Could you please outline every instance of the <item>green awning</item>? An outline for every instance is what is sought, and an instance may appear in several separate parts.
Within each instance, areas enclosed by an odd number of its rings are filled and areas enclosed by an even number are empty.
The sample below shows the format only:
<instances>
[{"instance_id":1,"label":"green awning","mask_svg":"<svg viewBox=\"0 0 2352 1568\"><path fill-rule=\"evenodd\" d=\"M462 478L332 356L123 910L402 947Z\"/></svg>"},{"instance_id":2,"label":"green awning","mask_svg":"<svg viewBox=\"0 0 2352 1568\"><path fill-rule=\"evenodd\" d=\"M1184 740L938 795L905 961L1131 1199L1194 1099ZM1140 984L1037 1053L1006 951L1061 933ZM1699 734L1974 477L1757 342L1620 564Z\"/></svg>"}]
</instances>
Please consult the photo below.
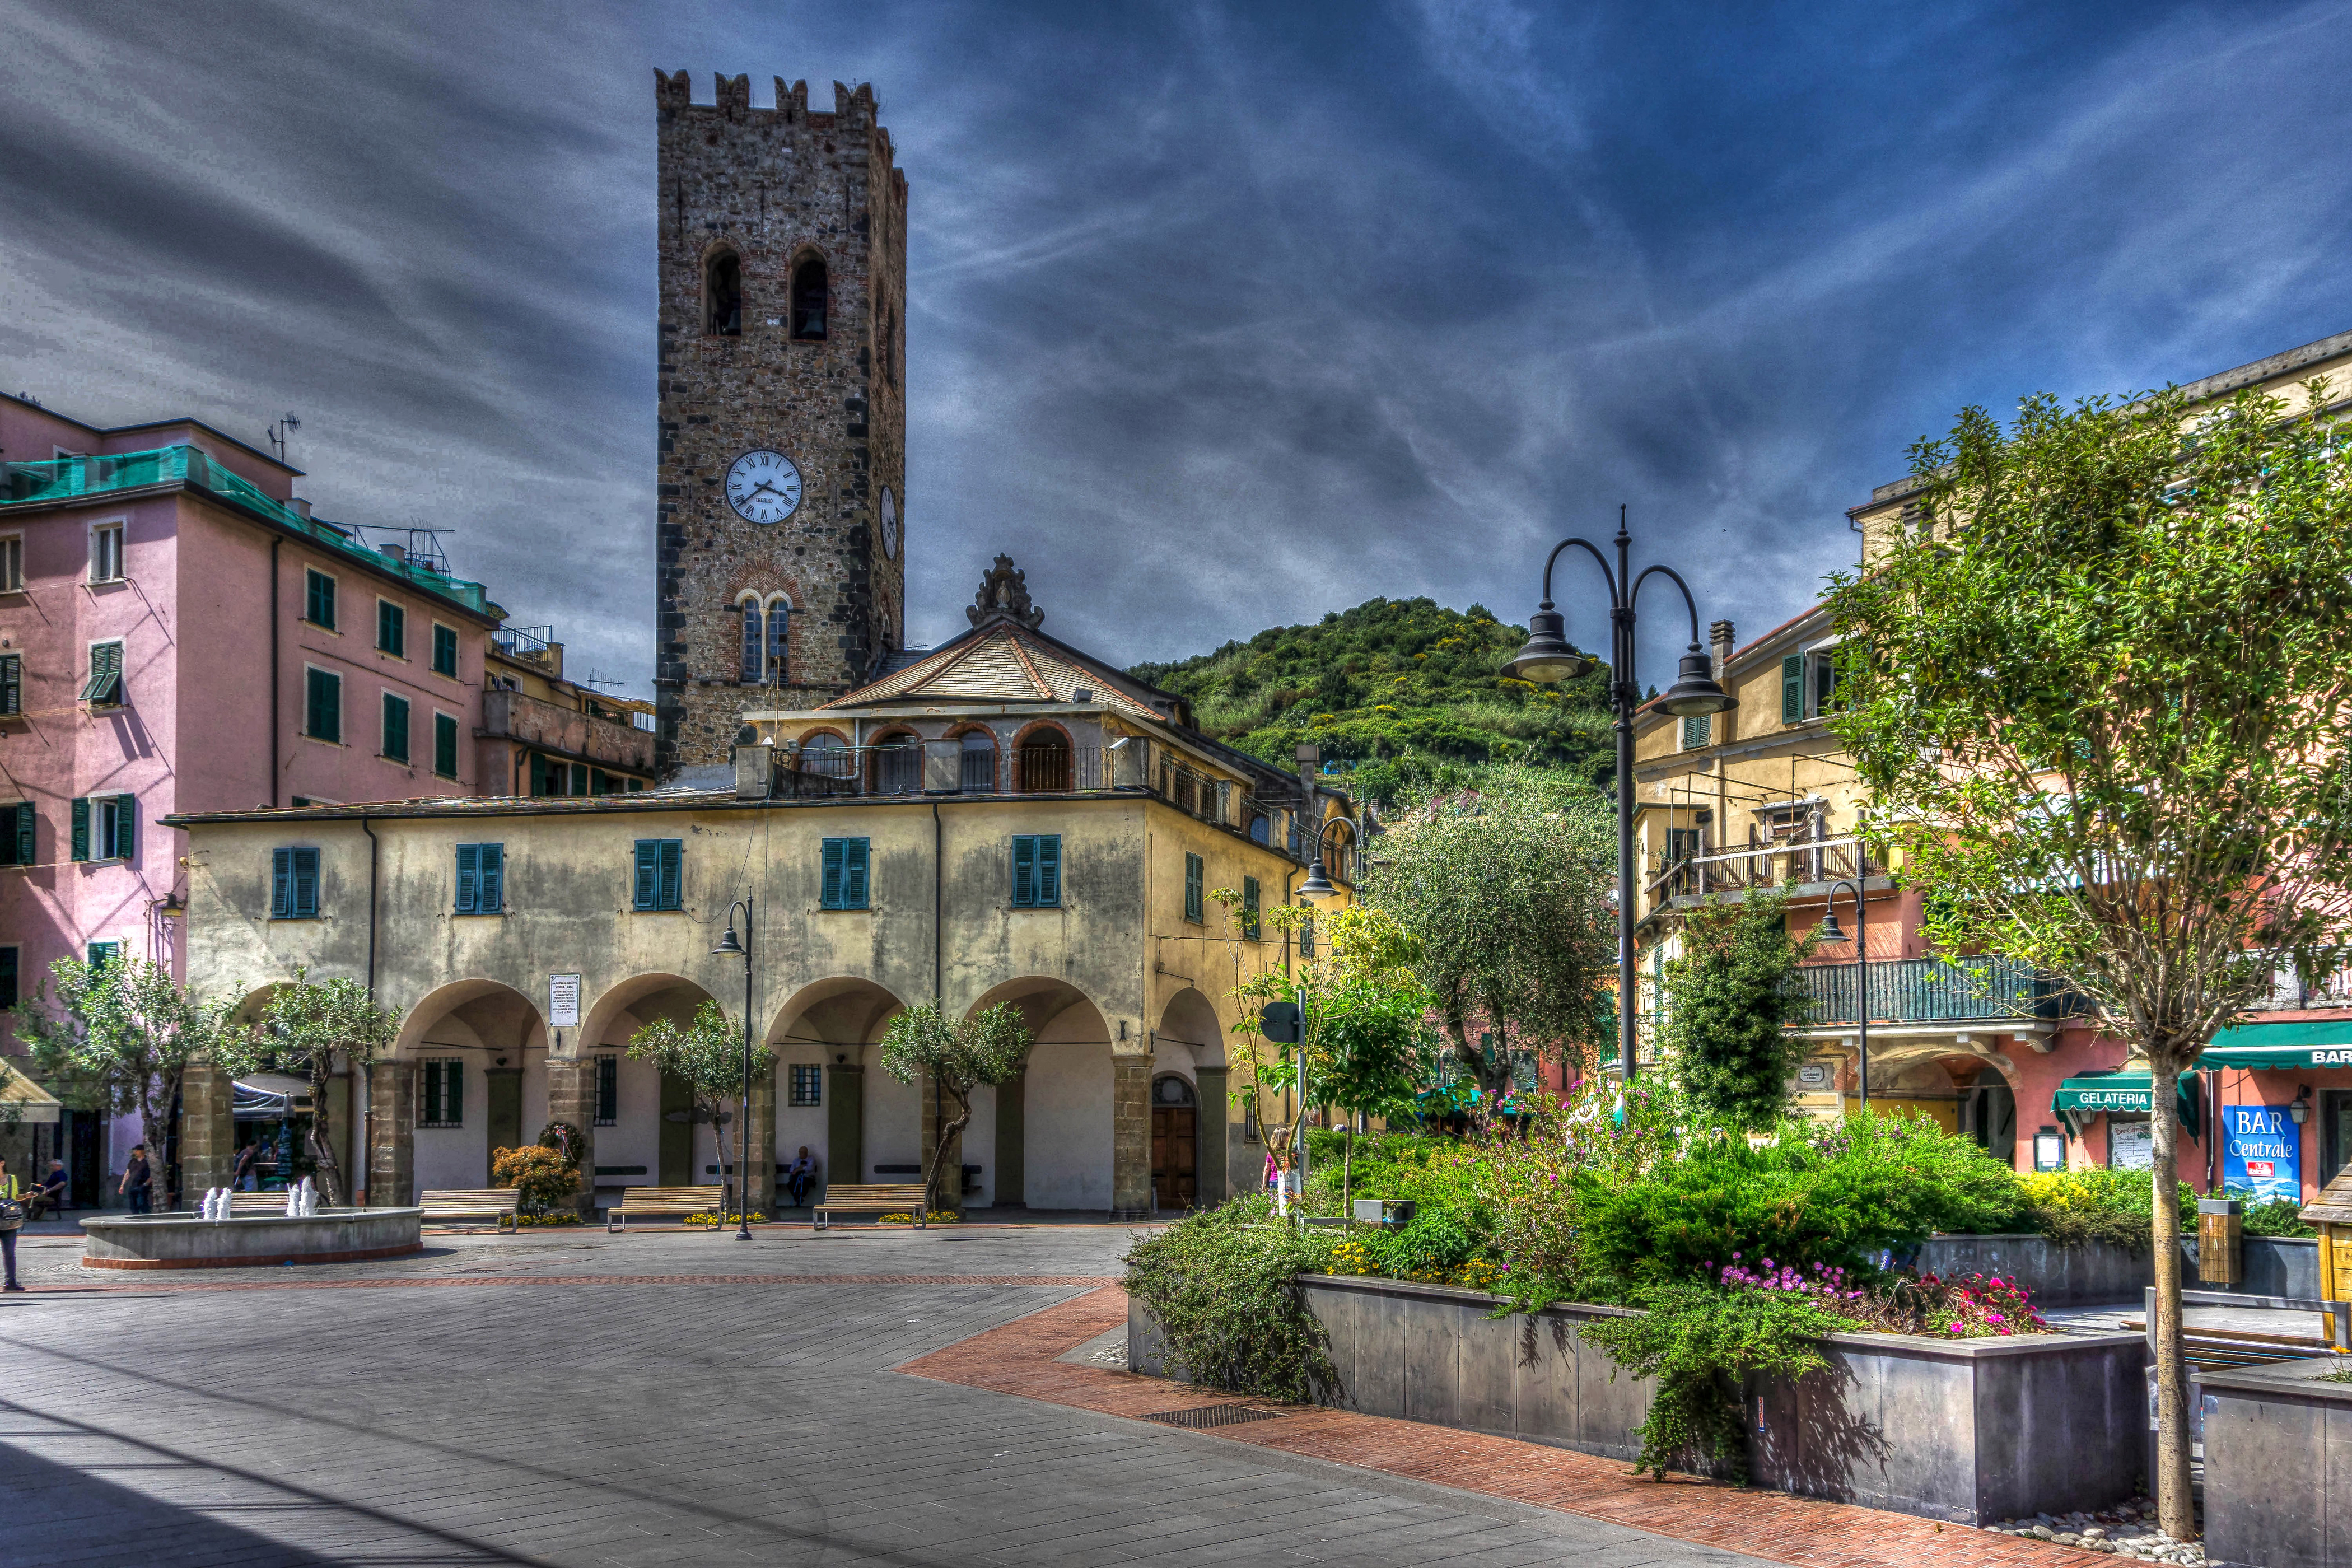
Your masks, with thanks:
<instances>
[{"instance_id":1,"label":"green awning","mask_svg":"<svg viewBox=\"0 0 2352 1568\"><path fill-rule=\"evenodd\" d=\"M2255 1023L2219 1031L2199 1059L2200 1067L2279 1069L2352 1068L2352 1018L2297 1022Z\"/></svg>"},{"instance_id":2,"label":"green awning","mask_svg":"<svg viewBox=\"0 0 2352 1568\"><path fill-rule=\"evenodd\" d=\"M2090 1115L2113 1112L2152 1113L2151 1075L2147 1072L2108 1072L2065 1079L2053 1098L2053 1110ZM2194 1070L2182 1074L2176 1087L2179 1121L2192 1137L2199 1136L2201 1121L2196 1077Z\"/></svg>"}]
</instances>

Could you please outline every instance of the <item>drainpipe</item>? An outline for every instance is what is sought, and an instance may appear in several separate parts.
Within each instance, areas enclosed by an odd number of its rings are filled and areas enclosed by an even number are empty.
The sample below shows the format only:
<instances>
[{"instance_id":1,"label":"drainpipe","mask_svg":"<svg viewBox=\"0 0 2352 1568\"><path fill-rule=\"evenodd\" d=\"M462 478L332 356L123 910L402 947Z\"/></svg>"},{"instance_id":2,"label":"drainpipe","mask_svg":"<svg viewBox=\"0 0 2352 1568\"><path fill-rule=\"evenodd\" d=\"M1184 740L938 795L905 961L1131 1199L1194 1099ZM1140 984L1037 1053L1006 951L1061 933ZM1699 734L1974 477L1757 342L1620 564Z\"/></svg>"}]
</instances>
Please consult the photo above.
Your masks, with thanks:
<instances>
[{"instance_id":1,"label":"drainpipe","mask_svg":"<svg viewBox=\"0 0 2352 1568\"><path fill-rule=\"evenodd\" d=\"M931 805L934 826L934 859L935 879L934 900L934 1003L943 1005L943 840L939 802L935 799Z\"/></svg>"},{"instance_id":2,"label":"drainpipe","mask_svg":"<svg viewBox=\"0 0 2352 1568\"><path fill-rule=\"evenodd\" d=\"M281 540L274 534L270 541L269 592L267 600L269 621L270 655L269 685L269 752L270 804L273 808L278 805L281 762L279 757L280 695L280 616L275 593L279 580L278 563Z\"/></svg>"},{"instance_id":3,"label":"drainpipe","mask_svg":"<svg viewBox=\"0 0 2352 1568\"><path fill-rule=\"evenodd\" d=\"M352 1163L356 1169L345 1175L348 1193L355 1199L359 1192L367 1187L372 1166L373 1110L367 1074L362 1063L351 1063L352 1098L351 1113L355 1134ZM376 965L379 843L365 815L358 820L370 841L369 925L366 972L366 984L372 1001Z\"/></svg>"}]
</instances>

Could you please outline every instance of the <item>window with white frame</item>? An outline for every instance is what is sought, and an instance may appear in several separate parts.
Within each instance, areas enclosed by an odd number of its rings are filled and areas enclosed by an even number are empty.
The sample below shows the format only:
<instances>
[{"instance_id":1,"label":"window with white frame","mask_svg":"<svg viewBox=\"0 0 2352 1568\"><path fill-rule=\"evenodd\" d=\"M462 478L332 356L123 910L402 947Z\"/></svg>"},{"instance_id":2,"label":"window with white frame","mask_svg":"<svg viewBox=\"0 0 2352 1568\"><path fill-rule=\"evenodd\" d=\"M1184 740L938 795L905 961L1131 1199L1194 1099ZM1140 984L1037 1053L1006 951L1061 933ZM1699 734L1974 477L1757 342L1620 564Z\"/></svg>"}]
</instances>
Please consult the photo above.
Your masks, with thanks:
<instances>
[{"instance_id":1,"label":"window with white frame","mask_svg":"<svg viewBox=\"0 0 2352 1568\"><path fill-rule=\"evenodd\" d=\"M123 575L123 527L120 522L97 525L90 530L89 581L95 584L121 581Z\"/></svg>"},{"instance_id":2,"label":"window with white frame","mask_svg":"<svg viewBox=\"0 0 2352 1568\"><path fill-rule=\"evenodd\" d=\"M23 540L21 535L0 536L0 593L23 591L24 587L23 566Z\"/></svg>"}]
</instances>

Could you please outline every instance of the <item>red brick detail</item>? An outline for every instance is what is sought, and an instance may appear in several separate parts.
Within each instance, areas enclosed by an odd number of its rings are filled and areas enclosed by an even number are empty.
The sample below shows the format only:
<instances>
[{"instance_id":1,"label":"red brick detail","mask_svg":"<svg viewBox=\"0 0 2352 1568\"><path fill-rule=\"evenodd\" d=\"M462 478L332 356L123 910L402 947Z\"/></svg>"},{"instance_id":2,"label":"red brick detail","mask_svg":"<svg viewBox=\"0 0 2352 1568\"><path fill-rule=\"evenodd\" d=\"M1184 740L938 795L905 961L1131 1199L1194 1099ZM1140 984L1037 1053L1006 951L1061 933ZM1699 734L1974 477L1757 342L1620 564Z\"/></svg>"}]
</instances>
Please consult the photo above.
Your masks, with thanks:
<instances>
[{"instance_id":1,"label":"red brick detail","mask_svg":"<svg viewBox=\"0 0 2352 1568\"><path fill-rule=\"evenodd\" d=\"M1880 1568L1890 1563L1952 1568L2084 1568L2108 1560L2101 1554L1903 1515L1674 1475L1663 1482L1633 1475L1622 1462L1528 1442L1400 1420L1306 1406L1287 1406L1284 1419L1207 1429L1219 1437L1598 1519L1649 1532L1805 1568ZM1126 1321L1125 1292L1115 1287L1096 1290L909 1362L898 1369L905 1373L1124 1416L1232 1403L1234 1395L1053 1358Z\"/></svg>"},{"instance_id":2,"label":"red brick detail","mask_svg":"<svg viewBox=\"0 0 2352 1568\"><path fill-rule=\"evenodd\" d=\"M313 1265L376 1260L422 1252L422 1241L383 1247L352 1249L324 1253L300 1254L270 1253L222 1258L153 1259L83 1258L83 1268L127 1270L213 1268L276 1266L290 1263Z\"/></svg>"},{"instance_id":3,"label":"red brick detail","mask_svg":"<svg viewBox=\"0 0 2352 1568\"><path fill-rule=\"evenodd\" d=\"M387 1277L354 1279L298 1279L192 1281L139 1281L135 1287L142 1295L161 1290L194 1292L286 1289L341 1289L653 1285L836 1285L877 1284L1095 1287L1113 1282L1108 1276L961 1276L895 1274L722 1274ZM116 1286L29 1286L28 1293L82 1293Z\"/></svg>"}]
</instances>

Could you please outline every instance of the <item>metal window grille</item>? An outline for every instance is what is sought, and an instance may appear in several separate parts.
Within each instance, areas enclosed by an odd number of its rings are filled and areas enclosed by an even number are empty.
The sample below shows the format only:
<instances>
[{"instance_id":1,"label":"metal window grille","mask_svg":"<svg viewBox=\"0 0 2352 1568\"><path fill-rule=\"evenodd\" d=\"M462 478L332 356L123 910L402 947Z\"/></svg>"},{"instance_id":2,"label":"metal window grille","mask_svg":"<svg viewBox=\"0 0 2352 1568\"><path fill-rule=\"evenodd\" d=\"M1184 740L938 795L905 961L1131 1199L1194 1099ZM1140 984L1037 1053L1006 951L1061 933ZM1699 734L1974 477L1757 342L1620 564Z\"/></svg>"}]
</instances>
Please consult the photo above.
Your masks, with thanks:
<instances>
[{"instance_id":1,"label":"metal window grille","mask_svg":"<svg viewBox=\"0 0 2352 1568\"><path fill-rule=\"evenodd\" d=\"M1064 793L1071 788L1071 754L1067 744L1058 743L1024 745L1016 752L1018 790L1022 793Z\"/></svg>"},{"instance_id":2,"label":"metal window grille","mask_svg":"<svg viewBox=\"0 0 2352 1568\"><path fill-rule=\"evenodd\" d=\"M789 1083L789 1105L795 1108L813 1108L823 1104L823 1068L821 1064L793 1064L791 1068Z\"/></svg>"},{"instance_id":3,"label":"metal window grille","mask_svg":"<svg viewBox=\"0 0 2352 1568\"><path fill-rule=\"evenodd\" d=\"M617 1056L606 1054L596 1058L596 1093L593 1124L597 1126L617 1125L618 1114Z\"/></svg>"}]
</instances>

